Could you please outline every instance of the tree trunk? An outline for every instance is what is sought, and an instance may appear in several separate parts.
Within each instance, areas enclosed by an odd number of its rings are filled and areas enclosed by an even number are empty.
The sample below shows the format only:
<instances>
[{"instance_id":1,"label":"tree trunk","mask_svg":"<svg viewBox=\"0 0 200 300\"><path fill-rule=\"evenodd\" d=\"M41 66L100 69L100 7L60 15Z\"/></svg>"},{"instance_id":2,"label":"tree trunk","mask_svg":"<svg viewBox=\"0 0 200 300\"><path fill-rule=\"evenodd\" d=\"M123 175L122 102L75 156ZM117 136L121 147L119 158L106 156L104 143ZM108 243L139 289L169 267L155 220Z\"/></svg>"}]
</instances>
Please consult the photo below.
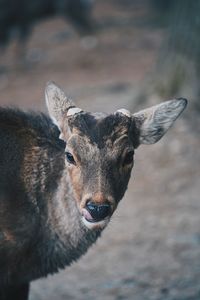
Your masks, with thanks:
<instances>
[{"instance_id":1,"label":"tree trunk","mask_svg":"<svg viewBox=\"0 0 200 300\"><path fill-rule=\"evenodd\" d=\"M182 0L170 1L168 6L162 5L163 0L159 0L159 6L157 6L157 12L161 13L166 17L167 15L167 24L166 38L164 38L157 61L153 69L147 78L139 97L139 101L145 101L148 97L153 104L160 100L178 97L188 97L191 101L193 109L200 112L200 101L198 100L200 92L199 80L200 76L200 13L200 0L191 1L189 0ZM152 0L155 8L157 0Z\"/></svg>"}]
</instances>

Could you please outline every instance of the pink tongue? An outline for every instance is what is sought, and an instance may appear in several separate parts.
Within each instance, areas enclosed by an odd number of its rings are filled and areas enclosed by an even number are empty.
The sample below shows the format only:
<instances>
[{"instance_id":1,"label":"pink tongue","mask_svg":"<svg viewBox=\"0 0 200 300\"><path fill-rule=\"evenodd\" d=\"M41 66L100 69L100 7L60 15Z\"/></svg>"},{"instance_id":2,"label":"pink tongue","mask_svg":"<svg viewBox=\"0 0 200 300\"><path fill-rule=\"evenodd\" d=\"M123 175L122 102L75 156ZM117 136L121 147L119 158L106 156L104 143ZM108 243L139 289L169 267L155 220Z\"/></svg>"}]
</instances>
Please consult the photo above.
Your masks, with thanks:
<instances>
[{"instance_id":1,"label":"pink tongue","mask_svg":"<svg viewBox=\"0 0 200 300\"><path fill-rule=\"evenodd\" d=\"M83 217L84 216L86 220L90 221L94 220L93 219L91 215L87 210L88 209L83 209L82 212Z\"/></svg>"}]
</instances>

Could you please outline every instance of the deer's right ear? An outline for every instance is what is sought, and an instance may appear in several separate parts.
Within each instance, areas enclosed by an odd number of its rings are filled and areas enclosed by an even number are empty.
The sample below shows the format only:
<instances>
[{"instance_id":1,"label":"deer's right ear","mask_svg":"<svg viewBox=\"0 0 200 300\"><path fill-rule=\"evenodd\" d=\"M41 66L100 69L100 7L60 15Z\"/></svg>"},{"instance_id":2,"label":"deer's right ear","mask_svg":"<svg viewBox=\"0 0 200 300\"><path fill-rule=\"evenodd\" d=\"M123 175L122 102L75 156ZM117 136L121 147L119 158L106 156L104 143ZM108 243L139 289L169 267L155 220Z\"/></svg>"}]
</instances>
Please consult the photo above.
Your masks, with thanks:
<instances>
[{"instance_id":1,"label":"deer's right ear","mask_svg":"<svg viewBox=\"0 0 200 300\"><path fill-rule=\"evenodd\" d=\"M75 106L71 99L67 98L63 90L59 87L53 82L48 82L46 86L45 93L46 104L48 109L49 114L51 118L55 125L57 125L59 129L61 129L64 117L67 117L68 110L71 108L75 108Z\"/></svg>"}]
</instances>

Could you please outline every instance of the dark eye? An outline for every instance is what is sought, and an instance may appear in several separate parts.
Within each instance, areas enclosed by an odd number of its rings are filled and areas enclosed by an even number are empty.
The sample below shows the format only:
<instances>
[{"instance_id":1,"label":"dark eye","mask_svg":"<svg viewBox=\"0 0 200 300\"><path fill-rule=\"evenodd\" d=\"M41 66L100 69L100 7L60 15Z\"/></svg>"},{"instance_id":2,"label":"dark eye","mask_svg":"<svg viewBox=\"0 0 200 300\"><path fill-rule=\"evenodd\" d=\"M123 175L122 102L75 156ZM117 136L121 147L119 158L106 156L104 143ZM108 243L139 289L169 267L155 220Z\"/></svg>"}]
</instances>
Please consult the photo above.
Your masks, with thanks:
<instances>
[{"instance_id":1,"label":"dark eye","mask_svg":"<svg viewBox=\"0 0 200 300\"><path fill-rule=\"evenodd\" d=\"M69 163L71 164L75 164L75 161L73 155L69 152L64 153L66 154L66 158Z\"/></svg>"},{"instance_id":2,"label":"dark eye","mask_svg":"<svg viewBox=\"0 0 200 300\"><path fill-rule=\"evenodd\" d=\"M124 160L124 165L130 164L134 163L133 162L134 151L133 150L128 152L127 153Z\"/></svg>"}]
</instances>

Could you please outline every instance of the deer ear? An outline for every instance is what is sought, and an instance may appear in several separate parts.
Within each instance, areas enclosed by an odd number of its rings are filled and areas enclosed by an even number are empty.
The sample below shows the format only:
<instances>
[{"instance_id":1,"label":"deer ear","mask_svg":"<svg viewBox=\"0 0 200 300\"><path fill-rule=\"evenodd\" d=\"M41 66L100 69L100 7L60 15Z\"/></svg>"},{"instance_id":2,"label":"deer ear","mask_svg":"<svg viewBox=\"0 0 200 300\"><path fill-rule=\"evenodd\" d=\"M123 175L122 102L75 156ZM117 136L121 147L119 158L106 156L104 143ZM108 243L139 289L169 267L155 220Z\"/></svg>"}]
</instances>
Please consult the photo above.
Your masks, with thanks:
<instances>
[{"instance_id":1,"label":"deer ear","mask_svg":"<svg viewBox=\"0 0 200 300\"><path fill-rule=\"evenodd\" d=\"M139 144L153 144L157 142L167 131L171 127L174 122L186 107L187 103L187 99L179 98L181 99L176 99L164 102L160 104L141 111L133 115L133 119L137 129L139 133Z\"/></svg>"},{"instance_id":2,"label":"deer ear","mask_svg":"<svg viewBox=\"0 0 200 300\"><path fill-rule=\"evenodd\" d=\"M69 109L75 109L75 106L71 99L68 99L63 90L59 87L53 82L48 82L46 86L45 93L46 104L48 109L49 114L51 118L55 125L57 125L60 129L63 122L63 118L68 115L67 114Z\"/></svg>"}]
</instances>

